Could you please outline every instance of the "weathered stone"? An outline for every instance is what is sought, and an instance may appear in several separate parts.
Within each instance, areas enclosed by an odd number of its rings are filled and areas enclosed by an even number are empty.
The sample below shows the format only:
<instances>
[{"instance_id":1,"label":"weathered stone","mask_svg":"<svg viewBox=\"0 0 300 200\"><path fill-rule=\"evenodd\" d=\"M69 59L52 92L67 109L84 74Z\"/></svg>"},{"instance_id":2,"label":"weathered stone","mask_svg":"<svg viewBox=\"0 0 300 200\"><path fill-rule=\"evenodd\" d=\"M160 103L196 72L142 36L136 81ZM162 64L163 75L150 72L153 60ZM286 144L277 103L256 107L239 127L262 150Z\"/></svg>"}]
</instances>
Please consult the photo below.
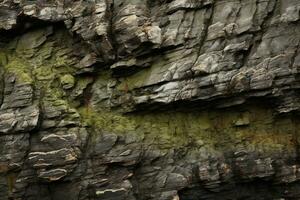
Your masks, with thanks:
<instances>
[{"instance_id":1,"label":"weathered stone","mask_svg":"<svg viewBox=\"0 0 300 200\"><path fill-rule=\"evenodd\" d=\"M282 199L300 199L299 143L300 139L299 115L300 107L299 83L300 61L299 47L300 41L300 4L298 0L139 0L103 0L77 1L63 0L49 1L5 0L0 2L0 199L33 200L68 199L145 200Z\"/></svg>"}]
</instances>

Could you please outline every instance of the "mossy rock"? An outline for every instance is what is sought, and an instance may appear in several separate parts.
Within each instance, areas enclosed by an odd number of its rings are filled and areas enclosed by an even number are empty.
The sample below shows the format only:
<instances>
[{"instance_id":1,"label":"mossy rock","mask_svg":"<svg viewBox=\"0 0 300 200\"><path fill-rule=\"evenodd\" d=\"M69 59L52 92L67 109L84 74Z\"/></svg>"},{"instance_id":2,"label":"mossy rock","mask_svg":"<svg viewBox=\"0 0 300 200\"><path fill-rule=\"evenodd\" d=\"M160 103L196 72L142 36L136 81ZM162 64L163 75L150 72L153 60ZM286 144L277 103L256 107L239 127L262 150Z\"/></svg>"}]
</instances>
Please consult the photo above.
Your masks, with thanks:
<instances>
[{"instance_id":1,"label":"mossy rock","mask_svg":"<svg viewBox=\"0 0 300 200\"><path fill-rule=\"evenodd\" d=\"M86 125L93 127L98 132L110 132L118 134L126 134L134 132L136 134L146 134L151 138L155 138L156 142L161 142L161 145L169 145L178 147L192 143L195 145L206 146L212 149L223 151L228 151L232 150L239 144L250 151L254 149L262 149L262 151L271 153L273 152L294 151L294 146L291 141L295 133L300 134L297 130L296 123L291 120L287 120L283 118L275 119L272 111L266 108L261 108L253 106L249 106L241 110L234 110L230 112L223 110L202 111L188 112L166 112L123 114L111 111L85 107L80 109L81 116Z\"/></svg>"},{"instance_id":2,"label":"mossy rock","mask_svg":"<svg viewBox=\"0 0 300 200\"><path fill-rule=\"evenodd\" d=\"M63 88L63 89L67 89L65 90L73 88L75 84L75 79L72 75L68 74L65 74L67 75L62 75L64 76L60 77L60 81Z\"/></svg>"},{"instance_id":3,"label":"mossy rock","mask_svg":"<svg viewBox=\"0 0 300 200\"><path fill-rule=\"evenodd\" d=\"M18 81L24 83L30 84L33 83L32 75L31 74L32 72L30 68L28 63L24 62L24 60L19 59L15 57L11 57L13 58L10 58L8 64L4 66L7 72L12 73L16 75Z\"/></svg>"}]
</instances>

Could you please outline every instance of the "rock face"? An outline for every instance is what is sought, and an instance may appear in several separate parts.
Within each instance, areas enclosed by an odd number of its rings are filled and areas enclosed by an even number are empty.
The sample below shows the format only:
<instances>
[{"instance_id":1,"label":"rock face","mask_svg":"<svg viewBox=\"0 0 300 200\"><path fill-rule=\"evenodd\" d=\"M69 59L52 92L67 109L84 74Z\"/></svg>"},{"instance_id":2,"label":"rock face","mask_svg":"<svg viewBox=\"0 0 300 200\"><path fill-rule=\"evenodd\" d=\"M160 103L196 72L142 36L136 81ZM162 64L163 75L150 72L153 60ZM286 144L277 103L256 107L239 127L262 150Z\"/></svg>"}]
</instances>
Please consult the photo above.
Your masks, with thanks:
<instances>
[{"instance_id":1,"label":"rock face","mask_svg":"<svg viewBox=\"0 0 300 200\"><path fill-rule=\"evenodd\" d=\"M0 5L0 199L27 200L192 200L240 199L251 200L263 199L284 200L300 199L300 12L300 0L294 0L92 0L88 1L52 0L1 0Z\"/></svg>"}]
</instances>

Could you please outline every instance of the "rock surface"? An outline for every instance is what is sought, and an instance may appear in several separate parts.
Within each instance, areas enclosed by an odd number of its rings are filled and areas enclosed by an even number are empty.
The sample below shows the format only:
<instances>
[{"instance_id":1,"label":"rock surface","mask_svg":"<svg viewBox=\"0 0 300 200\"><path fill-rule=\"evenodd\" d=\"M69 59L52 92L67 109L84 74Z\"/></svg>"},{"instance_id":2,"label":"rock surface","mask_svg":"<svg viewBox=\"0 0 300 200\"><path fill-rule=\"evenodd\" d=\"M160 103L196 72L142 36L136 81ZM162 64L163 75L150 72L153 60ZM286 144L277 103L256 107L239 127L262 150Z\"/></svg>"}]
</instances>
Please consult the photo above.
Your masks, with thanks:
<instances>
[{"instance_id":1,"label":"rock surface","mask_svg":"<svg viewBox=\"0 0 300 200\"><path fill-rule=\"evenodd\" d=\"M300 2L296 0L94 0L87 1L52 0L0 0L0 199L27 200L172 200L261 199L284 200L300 199L300 48Z\"/></svg>"}]
</instances>

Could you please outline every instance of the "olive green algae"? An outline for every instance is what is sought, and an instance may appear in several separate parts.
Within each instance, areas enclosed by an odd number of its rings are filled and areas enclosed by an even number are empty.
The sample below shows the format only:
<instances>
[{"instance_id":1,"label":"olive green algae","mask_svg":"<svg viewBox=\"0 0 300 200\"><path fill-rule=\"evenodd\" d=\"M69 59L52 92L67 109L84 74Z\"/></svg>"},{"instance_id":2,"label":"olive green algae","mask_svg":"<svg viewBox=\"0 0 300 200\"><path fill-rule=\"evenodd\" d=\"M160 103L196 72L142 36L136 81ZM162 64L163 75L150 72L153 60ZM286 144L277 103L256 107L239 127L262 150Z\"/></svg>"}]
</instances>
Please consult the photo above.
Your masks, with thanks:
<instances>
[{"instance_id":1,"label":"olive green algae","mask_svg":"<svg viewBox=\"0 0 300 200\"><path fill-rule=\"evenodd\" d=\"M27 83L42 91L43 103L49 106L65 108L69 114L65 117L71 120L81 118L82 124L91 129L94 134L108 133L125 135L132 134L144 139L145 142L153 142L164 148L170 148L184 146L199 148L203 146L213 150L228 151L244 147L250 151L273 152L294 152L296 144L299 140L299 119L293 116L283 117L277 117L272 109L267 107L250 105L239 108L232 108L225 110L187 111L163 111L123 114L108 109L109 94L106 90L110 87L114 87L114 81L109 72L104 72L95 75L97 79L101 79L99 87L105 88L93 98L101 99L92 104L85 91L88 85L92 84L94 78L76 76L76 65L79 61L72 57L71 39L65 31L54 31L50 29L32 31L9 43L7 48L0 50L0 62L7 73L14 73L20 83ZM117 95L126 95L126 91L143 85L153 73L148 68L128 78L119 84L115 84L116 90L121 92ZM161 62L156 62L154 68L159 70ZM106 106L100 100L106 101Z\"/></svg>"},{"instance_id":2,"label":"olive green algae","mask_svg":"<svg viewBox=\"0 0 300 200\"><path fill-rule=\"evenodd\" d=\"M75 71L72 65L76 61L67 54L71 51L68 47L68 40L64 41L65 42L60 44L61 38L68 38L63 31L53 33L50 27L33 31L16 38L16 39L9 43L7 48L0 50L0 58L3 66L7 72L15 74L20 83L33 83L34 80L49 82L53 82L58 77Z\"/></svg>"},{"instance_id":3,"label":"olive green algae","mask_svg":"<svg viewBox=\"0 0 300 200\"><path fill-rule=\"evenodd\" d=\"M250 151L267 152L288 151L286 152L295 151L294 138L298 138L299 132L296 125L299 120L291 118L285 118L275 117L272 110L260 107L252 106L246 106L242 111L238 109L188 112L159 112L143 114L136 113L127 115L109 111L103 111L94 112L95 108L84 108L80 111L82 118L87 125L95 128L99 133L106 132L121 134L133 133L142 135L146 138L152 138L153 141L166 147L193 145L196 147L206 146L211 149L216 149L222 151L227 151L239 148L247 149Z\"/></svg>"},{"instance_id":4,"label":"olive green algae","mask_svg":"<svg viewBox=\"0 0 300 200\"><path fill-rule=\"evenodd\" d=\"M72 39L68 32L64 30L59 30L53 31L51 27L30 31L23 35L17 37L0 50L0 62L5 74L13 74L15 77L18 84L29 84L33 86L40 101L40 106L42 109L51 108L56 109L62 112L61 118L65 118L60 122L61 126L65 123L72 123L72 119L79 121L79 113L71 106L75 103L69 101L72 91L69 90L76 86L78 82L86 78L81 78L75 79L76 68L75 66L79 61L72 53L73 43ZM79 101L75 98L73 98L72 101Z\"/></svg>"}]
</instances>

